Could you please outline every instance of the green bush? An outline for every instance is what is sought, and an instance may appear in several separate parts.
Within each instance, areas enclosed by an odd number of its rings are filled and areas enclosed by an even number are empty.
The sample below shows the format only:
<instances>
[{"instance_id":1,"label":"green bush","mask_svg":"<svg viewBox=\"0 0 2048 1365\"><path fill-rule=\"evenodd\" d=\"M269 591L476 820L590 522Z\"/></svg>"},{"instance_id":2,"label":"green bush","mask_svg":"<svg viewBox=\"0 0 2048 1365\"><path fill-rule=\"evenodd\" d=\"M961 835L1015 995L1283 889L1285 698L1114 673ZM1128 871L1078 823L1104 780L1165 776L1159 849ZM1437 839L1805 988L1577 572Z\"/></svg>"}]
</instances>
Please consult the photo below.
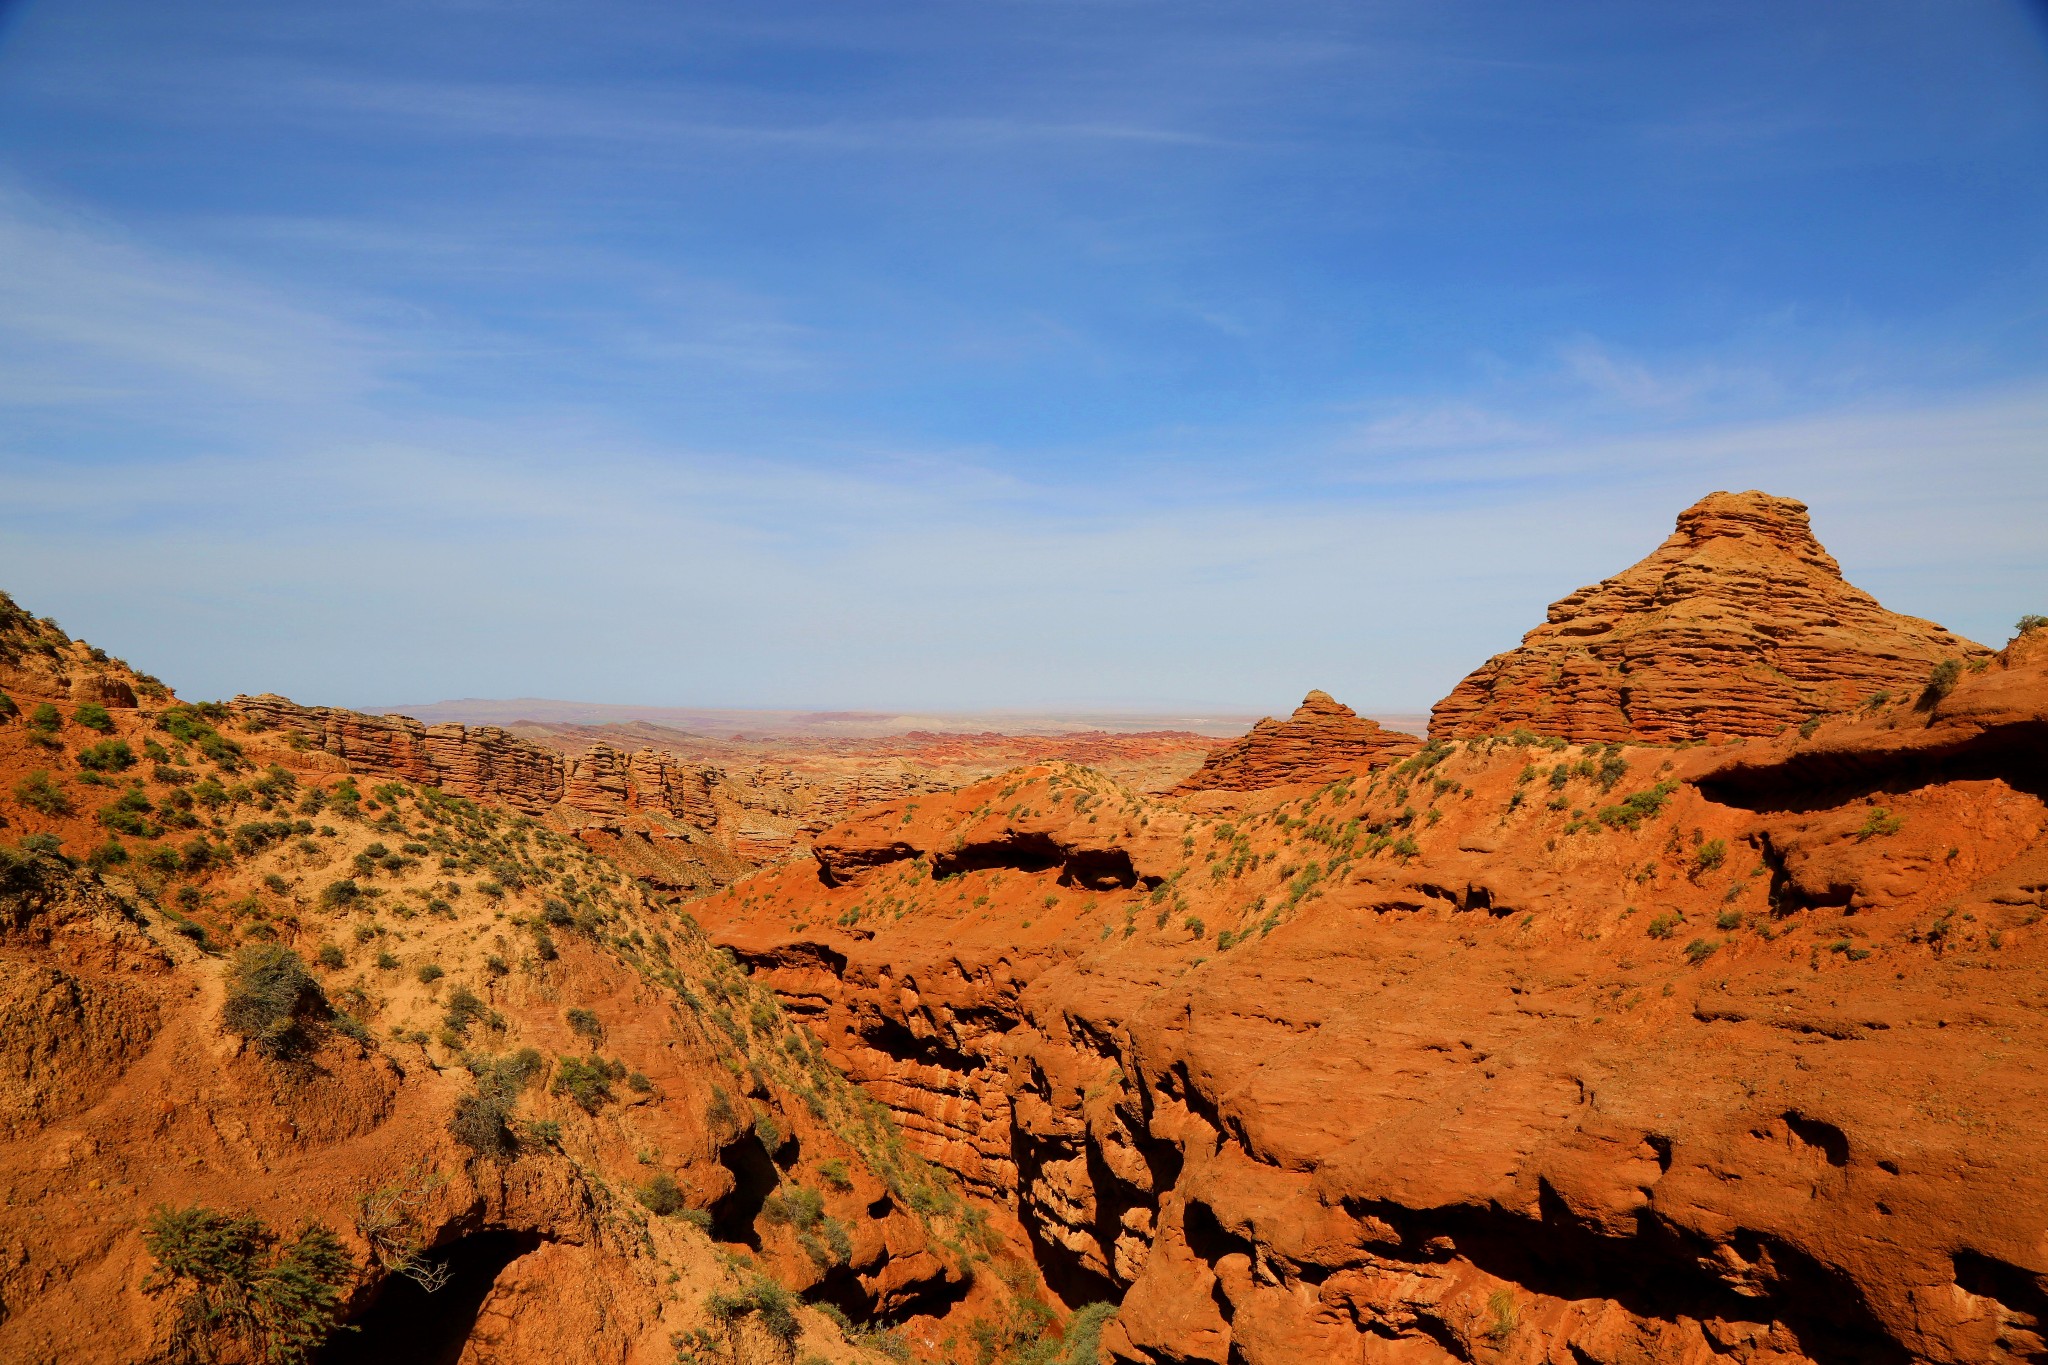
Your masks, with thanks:
<instances>
[{"instance_id":1,"label":"green bush","mask_svg":"<svg viewBox=\"0 0 2048 1365\"><path fill-rule=\"evenodd\" d=\"M87 702L79 705L74 709L73 719L77 724L102 733L111 733L114 727L110 714L103 704Z\"/></svg>"},{"instance_id":2,"label":"green bush","mask_svg":"<svg viewBox=\"0 0 2048 1365\"><path fill-rule=\"evenodd\" d=\"M1660 813L1679 785L1676 781L1666 780L1647 790L1634 793L1616 805L1601 808L1595 812L1595 819L1611 828L1626 828L1632 831L1639 829L1644 821Z\"/></svg>"},{"instance_id":3,"label":"green bush","mask_svg":"<svg viewBox=\"0 0 2048 1365\"><path fill-rule=\"evenodd\" d=\"M1945 659L1934 665L1920 699L1920 704L1924 707L1931 706L1948 696L1956 686L1962 671L1962 664L1959 659Z\"/></svg>"},{"instance_id":4,"label":"green bush","mask_svg":"<svg viewBox=\"0 0 2048 1365\"><path fill-rule=\"evenodd\" d=\"M543 1057L530 1047L500 1059L473 1059L467 1063L475 1081L473 1088L458 1099L450 1124L453 1134L476 1154L497 1159L506 1159L516 1155L520 1144L512 1123L517 1097L545 1065Z\"/></svg>"},{"instance_id":5,"label":"green bush","mask_svg":"<svg viewBox=\"0 0 2048 1365\"><path fill-rule=\"evenodd\" d=\"M103 873L114 867L127 863L129 859L129 852L117 839L109 838L106 843L95 848L88 853L85 863L95 872Z\"/></svg>"},{"instance_id":6,"label":"green bush","mask_svg":"<svg viewBox=\"0 0 2048 1365\"><path fill-rule=\"evenodd\" d=\"M30 729L45 732L55 732L61 727L62 719L56 707L49 702L38 703L31 713L28 723Z\"/></svg>"},{"instance_id":7,"label":"green bush","mask_svg":"<svg viewBox=\"0 0 2048 1365\"><path fill-rule=\"evenodd\" d=\"M299 955L278 943L251 943L238 950L228 969L223 1019L228 1028L250 1042L261 1055L277 1060L287 1060L309 1053L316 1041L312 1028L333 1013Z\"/></svg>"},{"instance_id":8,"label":"green bush","mask_svg":"<svg viewBox=\"0 0 2048 1365\"><path fill-rule=\"evenodd\" d=\"M623 1063L606 1060L594 1054L584 1059L564 1056L559 1058L553 1088L554 1093L566 1096L587 1113L593 1114L614 1098L609 1086L627 1074Z\"/></svg>"},{"instance_id":9,"label":"green bush","mask_svg":"<svg viewBox=\"0 0 2048 1365\"><path fill-rule=\"evenodd\" d=\"M2048 615L2028 613L2019 618L2016 629L2016 635L2025 635L2044 627L2048 627Z\"/></svg>"},{"instance_id":10,"label":"green bush","mask_svg":"<svg viewBox=\"0 0 2048 1365\"><path fill-rule=\"evenodd\" d=\"M75 758L81 768L99 772L113 772L124 771L134 765L137 760L133 751L125 741L120 739L111 739L98 742L81 749Z\"/></svg>"},{"instance_id":11,"label":"green bush","mask_svg":"<svg viewBox=\"0 0 2048 1365\"><path fill-rule=\"evenodd\" d=\"M47 816L55 817L69 815L75 807L68 793L56 783L48 771L39 769L31 772L16 783L13 792L16 801L26 808Z\"/></svg>"},{"instance_id":12,"label":"green bush","mask_svg":"<svg viewBox=\"0 0 2048 1365\"><path fill-rule=\"evenodd\" d=\"M445 1025L465 1038L470 1027L477 1021L489 1017L490 1010L483 1000L466 986L458 985L450 993L446 1002Z\"/></svg>"},{"instance_id":13,"label":"green bush","mask_svg":"<svg viewBox=\"0 0 2048 1365\"><path fill-rule=\"evenodd\" d=\"M163 830L146 818L155 811L145 791L138 785L132 788L100 811L98 818L100 823L109 830L134 837L153 838L161 834Z\"/></svg>"},{"instance_id":14,"label":"green bush","mask_svg":"<svg viewBox=\"0 0 2048 1365\"><path fill-rule=\"evenodd\" d=\"M686 1204L684 1192L674 1178L665 1172L655 1174L645 1185L638 1188L635 1192L639 1202L658 1216L668 1216L682 1211Z\"/></svg>"},{"instance_id":15,"label":"green bush","mask_svg":"<svg viewBox=\"0 0 2048 1365\"><path fill-rule=\"evenodd\" d=\"M594 1043L601 1042L604 1036L604 1030L599 1018L593 1011L583 1008L571 1008L565 1012L565 1020L572 1031Z\"/></svg>"},{"instance_id":16,"label":"green bush","mask_svg":"<svg viewBox=\"0 0 2048 1365\"><path fill-rule=\"evenodd\" d=\"M345 956L339 945L329 942L320 945L316 954L316 961L321 967L333 970L345 967Z\"/></svg>"},{"instance_id":17,"label":"green bush","mask_svg":"<svg viewBox=\"0 0 2048 1365\"><path fill-rule=\"evenodd\" d=\"M0 723L6 723L19 715L19 707L5 692L0 692Z\"/></svg>"},{"instance_id":18,"label":"green bush","mask_svg":"<svg viewBox=\"0 0 2048 1365\"><path fill-rule=\"evenodd\" d=\"M284 1245L258 1218L229 1216L198 1205L183 1209L159 1204L145 1223L144 1243L156 1264L141 1286L149 1294L177 1294L177 1328L187 1353L214 1359L217 1339L224 1337L240 1343L249 1354L272 1365L300 1365L324 1342L337 1324L343 1304L342 1292L354 1276L354 1264L333 1231L316 1222L304 1223Z\"/></svg>"},{"instance_id":19,"label":"green bush","mask_svg":"<svg viewBox=\"0 0 2048 1365\"><path fill-rule=\"evenodd\" d=\"M1720 945L1697 938L1686 945L1684 952L1689 964L1698 965L1714 954Z\"/></svg>"},{"instance_id":20,"label":"green bush","mask_svg":"<svg viewBox=\"0 0 2048 1365\"><path fill-rule=\"evenodd\" d=\"M1725 860L1727 853L1727 846L1725 840L1717 838L1703 842L1695 851L1693 862L1696 872L1703 873L1719 867Z\"/></svg>"},{"instance_id":21,"label":"green bush","mask_svg":"<svg viewBox=\"0 0 2048 1365\"><path fill-rule=\"evenodd\" d=\"M1653 917L1646 926L1646 933L1651 937L1657 939L1667 939L1673 936L1676 930L1683 922L1682 916L1675 914L1667 914Z\"/></svg>"},{"instance_id":22,"label":"green bush","mask_svg":"<svg viewBox=\"0 0 2048 1365\"><path fill-rule=\"evenodd\" d=\"M772 1193L765 1199L762 1208L762 1216L771 1224L791 1226L801 1231L810 1231L816 1228L824 1217L824 1203L821 1195L803 1186L792 1184Z\"/></svg>"},{"instance_id":23,"label":"green bush","mask_svg":"<svg viewBox=\"0 0 2048 1365\"><path fill-rule=\"evenodd\" d=\"M831 1158L819 1163L818 1174L825 1185L833 1190L843 1192L851 1190L853 1185L848 1164L843 1158Z\"/></svg>"},{"instance_id":24,"label":"green bush","mask_svg":"<svg viewBox=\"0 0 2048 1365\"><path fill-rule=\"evenodd\" d=\"M437 964L429 963L420 966L416 971L416 979L423 984L431 984L445 976L445 970Z\"/></svg>"}]
</instances>

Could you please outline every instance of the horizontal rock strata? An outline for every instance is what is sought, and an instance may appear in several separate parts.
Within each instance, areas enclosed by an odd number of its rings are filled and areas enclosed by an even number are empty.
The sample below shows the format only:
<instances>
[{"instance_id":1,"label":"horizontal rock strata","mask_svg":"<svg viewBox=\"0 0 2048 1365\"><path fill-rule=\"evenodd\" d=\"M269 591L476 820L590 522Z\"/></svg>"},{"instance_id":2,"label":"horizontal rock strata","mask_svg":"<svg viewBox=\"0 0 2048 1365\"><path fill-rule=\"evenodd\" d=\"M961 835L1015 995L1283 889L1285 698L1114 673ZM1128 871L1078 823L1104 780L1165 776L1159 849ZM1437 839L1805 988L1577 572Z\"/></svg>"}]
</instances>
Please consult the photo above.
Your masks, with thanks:
<instances>
[{"instance_id":1,"label":"horizontal rock strata","mask_svg":"<svg viewBox=\"0 0 2048 1365\"><path fill-rule=\"evenodd\" d=\"M1520 728L1579 741L1683 741L1770 735L1820 714L1847 711L1880 693L1918 692L1941 660L1974 661L1989 651L1928 621L1893 613L1843 579L1838 564L1813 537L1803 503L1753 492L1711 494L1680 515L1675 532L1651 555L1627 570L1551 604L1546 622L1468 676L1434 708L1429 734L1440 739L1504 733Z\"/></svg>"}]
</instances>

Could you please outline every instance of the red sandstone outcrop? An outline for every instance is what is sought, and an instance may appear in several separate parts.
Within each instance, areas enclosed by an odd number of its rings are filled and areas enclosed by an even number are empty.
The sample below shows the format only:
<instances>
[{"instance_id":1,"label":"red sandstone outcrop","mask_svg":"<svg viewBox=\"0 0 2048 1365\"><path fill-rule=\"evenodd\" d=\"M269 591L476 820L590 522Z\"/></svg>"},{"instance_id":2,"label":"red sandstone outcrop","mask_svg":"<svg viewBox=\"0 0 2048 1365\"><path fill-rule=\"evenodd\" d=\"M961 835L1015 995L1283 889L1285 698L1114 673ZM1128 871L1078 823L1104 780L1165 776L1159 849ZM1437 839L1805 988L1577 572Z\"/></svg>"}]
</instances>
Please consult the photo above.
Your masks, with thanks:
<instances>
[{"instance_id":1,"label":"red sandstone outcrop","mask_svg":"<svg viewBox=\"0 0 2048 1365\"><path fill-rule=\"evenodd\" d=\"M1250 791L1289 785L1321 783L1406 757L1420 747L1421 741L1411 736L1382 729L1376 721L1362 717L1321 690L1311 690L1288 719L1262 718L1242 739L1212 752L1199 769L1170 793L1184 795L1202 791Z\"/></svg>"},{"instance_id":2,"label":"red sandstone outcrop","mask_svg":"<svg viewBox=\"0 0 2048 1365\"><path fill-rule=\"evenodd\" d=\"M1988 651L1929 622L1890 612L1842 578L1839 567L1812 535L1804 504L1754 491L1711 494L1680 514L1675 532L1651 555L1622 573L1560 599L1517 649L1493 657L1435 706L1429 734L1440 739L1504 733L1519 728L1580 741L1642 740L1664 742L1771 735L1816 715L1849 710L1878 692L1918 691L1939 661L1981 659Z\"/></svg>"},{"instance_id":3,"label":"red sandstone outcrop","mask_svg":"<svg viewBox=\"0 0 2048 1365\"><path fill-rule=\"evenodd\" d=\"M698 907L714 935L756 966L934 1160L1018 1211L1069 1296L1122 1298L1110 1341L1117 1361L1277 1364L1307 1360L1621 1362L2033 1359L2048 1348L2047 1154L2030 1118L2048 1098L2048 1039L2035 1015L2048 992L2048 793L2042 785L2048 666L2024 639L1925 708L1909 697L1811 735L1687 752L1448 742L1355 783L1282 793L1222 820L1139 796L1075 770L1038 769L867 817L820 839L821 863L768 872ZM1075 878L1075 853L1099 867L1124 854L1130 875Z\"/></svg>"}]
</instances>

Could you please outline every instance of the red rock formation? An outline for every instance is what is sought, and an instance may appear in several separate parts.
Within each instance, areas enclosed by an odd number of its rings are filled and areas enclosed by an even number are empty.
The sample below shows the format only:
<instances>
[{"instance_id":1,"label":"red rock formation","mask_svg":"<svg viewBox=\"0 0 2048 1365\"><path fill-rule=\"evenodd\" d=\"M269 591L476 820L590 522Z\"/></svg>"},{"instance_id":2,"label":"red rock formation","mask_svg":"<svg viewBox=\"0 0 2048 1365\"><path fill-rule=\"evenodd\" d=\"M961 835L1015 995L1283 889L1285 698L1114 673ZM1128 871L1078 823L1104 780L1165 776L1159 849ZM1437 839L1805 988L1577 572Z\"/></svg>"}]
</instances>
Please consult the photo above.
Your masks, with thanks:
<instances>
[{"instance_id":1,"label":"red rock formation","mask_svg":"<svg viewBox=\"0 0 2048 1365\"><path fill-rule=\"evenodd\" d=\"M1386 764L1413 753L1421 744L1414 737L1382 729L1376 721L1362 717L1321 690L1312 690L1287 720L1262 718L1244 738L1211 753L1199 770L1173 789L1175 796L1204 791L1249 791L1296 784L1318 784Z\"/></svg>"},{"instance_id":2,"label":"red rock formation","mask_svg":"<svg viewBox=\"0 0 2048 1365\"><path fill-rule=\"evenodd\" d=\"M789 865L700 904L697 915L774 985L930 1156L1017 1212L1046 1252L1049 1279L1074 1298L1122 1297L1110 1341L1117 1361L1279 1364L1306 1360L1584 1362L2032 1359L2048 1348L2047 1156L2030 1119L2048 1097L2048 1044L2033 1002L2048 992L2048 665L2024 639L1925 708L1908 698L1811 735L1694 751L1586 750L1486 740L1444 744L1338 792L1279 792L1222 820L1142 797L1075 770L1039 769L865 817L820 839L818 869Z\"/></svg>"},{"instance_id":3,"label":"red rock formation","mask_svg":"<svg viewBox=\"0 0 2048 1365\"><path fill-rule=\"evenodd\" d=\"M1429 734L1443 739L1506 732L1519 728L1580 741L1645 740L1663 742L1770 735L1818 714L1848 710L1878 692L1918 691L1938 661L1982 659L1988 651L1927 621L1892 613L1842 578L1837 564L1813 538L1803 503L1753 492L1710 494L1680 515L1675 532L1652 554L1628 570L1559 600L1517 649L1494 657L1460 683L1434 710Z\"/></svg>"}]
</instances>

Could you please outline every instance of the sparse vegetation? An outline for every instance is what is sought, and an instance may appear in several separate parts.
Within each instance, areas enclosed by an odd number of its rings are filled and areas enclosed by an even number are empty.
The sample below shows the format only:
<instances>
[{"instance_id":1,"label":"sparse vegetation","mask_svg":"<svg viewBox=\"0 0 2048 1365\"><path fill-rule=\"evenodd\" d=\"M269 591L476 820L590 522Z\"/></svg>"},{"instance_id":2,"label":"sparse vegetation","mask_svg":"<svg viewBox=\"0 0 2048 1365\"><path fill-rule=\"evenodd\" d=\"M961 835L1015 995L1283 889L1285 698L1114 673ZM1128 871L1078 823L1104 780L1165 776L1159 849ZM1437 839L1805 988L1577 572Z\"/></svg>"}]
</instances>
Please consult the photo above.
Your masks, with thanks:
<instances>
[{"instance_id":1,"label":"sparse vegetation","mask_svg":"<svg viewBox=\"0 0 2048 1365\"><path fill-rule=\"evenodd\" d=\"M105 706L99 703L85 702L74 708L73 717L74 722L86 728L103 733L111 733L114 727L111 716Z\"/></svg>"}]
</instances>

